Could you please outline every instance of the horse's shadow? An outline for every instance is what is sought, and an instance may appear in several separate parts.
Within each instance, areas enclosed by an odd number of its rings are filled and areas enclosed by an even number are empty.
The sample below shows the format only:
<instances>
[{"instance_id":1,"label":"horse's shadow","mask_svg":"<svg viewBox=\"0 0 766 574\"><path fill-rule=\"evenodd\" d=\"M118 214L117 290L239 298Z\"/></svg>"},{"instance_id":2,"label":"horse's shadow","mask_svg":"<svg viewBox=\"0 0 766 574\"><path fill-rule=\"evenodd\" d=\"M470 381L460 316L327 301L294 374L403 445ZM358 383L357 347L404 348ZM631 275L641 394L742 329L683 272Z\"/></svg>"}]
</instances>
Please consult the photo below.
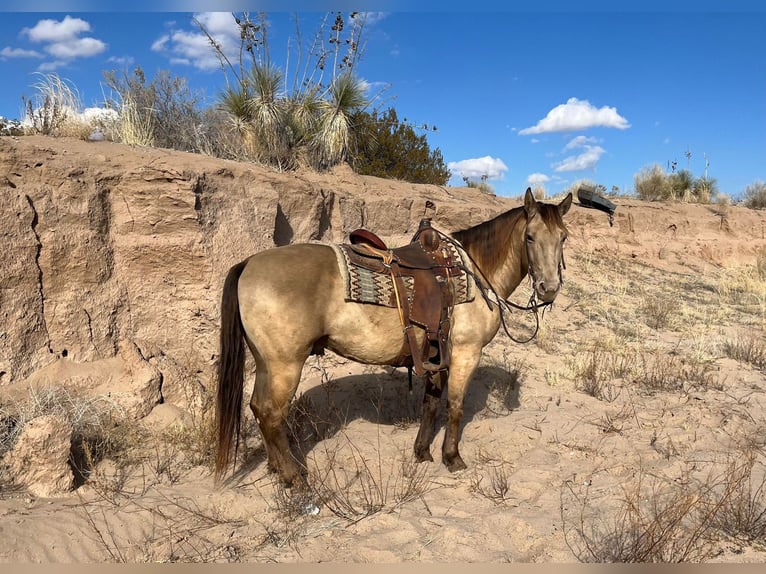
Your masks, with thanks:
<instances>
[{"instance_id":1,"label":"horse's shadow","mask_svg":"<svg viewBox=\"0 0 766 574\"><path fill-rule=\"evenodd\" d=\"M328 379L307 389L296 397L292 404L288 421L288 429L295 458L305 467L306 456L319 442L332 438L354 421L363 420L376 424L412 430L413 445L422 412L424 381L419 377L413 375L411 391L406 370L389 368L385 371ZM507 415L519 406L520 372L515 369L506 369L496 366L484 366L478 368L469 384L464 400L464 408L460 431L475 418L489 418ZM262 442L245 455L244 463L230 479L239 480L266 461L266 453ZM434 438L446 422L446 390L444 391L435 424Z\"/></svg>"},{"instance_id":2,"label":"horse's shadow","mask_svg":"<svg viewBox=\"0 0 766 574\"><path fill-rule=\"evenodd\" d=\"M420 423L424 390L424 380L413 375L411 392L406 369L387 369L388 372L352 375L329 380L308 389L298 396L292 405L289 426L296 457L303 463L306 455L320 442L334 436L353 421L362 420L381 425L408 429L412 427L413 441ZM474 375L464 399L464 410L461 422L461 430L476 417L485 418L506 415L519 406L519 373L515 369L508 370L495 366L479 367ZM442 397L434 431L434 437L446 423L446 390Z\"/></svg>"}]
</instances>

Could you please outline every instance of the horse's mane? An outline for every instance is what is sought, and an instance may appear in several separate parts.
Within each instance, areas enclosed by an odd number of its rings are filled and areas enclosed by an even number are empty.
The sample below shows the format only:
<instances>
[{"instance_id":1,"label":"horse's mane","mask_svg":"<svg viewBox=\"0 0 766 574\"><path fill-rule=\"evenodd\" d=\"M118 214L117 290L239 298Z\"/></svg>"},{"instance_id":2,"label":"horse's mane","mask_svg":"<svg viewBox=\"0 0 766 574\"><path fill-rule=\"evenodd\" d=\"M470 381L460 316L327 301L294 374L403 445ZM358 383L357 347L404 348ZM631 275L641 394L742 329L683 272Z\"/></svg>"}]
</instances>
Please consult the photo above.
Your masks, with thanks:
<instances>
[{"instance_id":1,"label":"horse's mane","mask_svg":"<svg viewBox=\"0 0 766 574\"><path fill-rule=\"evenodd\" d=\"M526 222L526 215L523 207L516 207L489 220L469 228L453 232L452 237L459 241L485 275L492 275L506 258L508 250L512 248L512 238L514 230L520 222ZM557 205L537 203L538 214L549 228L564 225Z\"/></svg>"}]
</instances>

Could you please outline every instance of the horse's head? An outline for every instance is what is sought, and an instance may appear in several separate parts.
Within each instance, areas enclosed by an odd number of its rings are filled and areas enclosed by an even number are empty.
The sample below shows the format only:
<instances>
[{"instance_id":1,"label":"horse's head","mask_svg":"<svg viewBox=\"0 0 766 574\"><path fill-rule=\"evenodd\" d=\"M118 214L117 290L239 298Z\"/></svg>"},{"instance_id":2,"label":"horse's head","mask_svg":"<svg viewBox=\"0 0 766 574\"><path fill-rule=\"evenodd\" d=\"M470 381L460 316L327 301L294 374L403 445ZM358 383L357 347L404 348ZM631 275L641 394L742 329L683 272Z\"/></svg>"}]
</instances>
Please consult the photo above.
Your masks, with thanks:
<instances>
[{"instance_id":1,"label":"horse's head","mask_svg":"<svg viewBox=\"0 0 766 574\"><path fill-rule=\"evenodd\" d=\"M528 272L532 280L535 295L543 302L552 302L559 292L563 279L563 244L567 237L567 230L562 218L572 205L572 193L568 194L558 205L537 203L529 187L525 193L524 208L527 220L524 238L528 265Z\"/></svg>"}]
</instances>

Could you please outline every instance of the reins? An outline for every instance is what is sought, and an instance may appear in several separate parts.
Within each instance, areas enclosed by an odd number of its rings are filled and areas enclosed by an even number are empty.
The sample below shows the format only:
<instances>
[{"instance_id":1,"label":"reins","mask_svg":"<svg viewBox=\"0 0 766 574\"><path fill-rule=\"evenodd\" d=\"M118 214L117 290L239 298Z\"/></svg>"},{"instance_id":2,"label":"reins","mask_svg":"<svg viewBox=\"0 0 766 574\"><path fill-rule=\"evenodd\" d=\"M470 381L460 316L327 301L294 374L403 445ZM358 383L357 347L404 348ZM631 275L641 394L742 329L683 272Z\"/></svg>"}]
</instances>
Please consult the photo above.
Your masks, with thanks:
<instances>
[{"instance_id":1,"label":"reins","mask_svg":"<svg viewBox=\"0 0 766 574\"><path fill-rule=\"evenodd\" d=\"M504 331L511 340L519 344L526 344L535 338L539 331L541 314L544 318L545 309L551 306L552 302L537 303L534 288L531 296L526 306L520 305L499 296L489 280L485 276L486 286L474 271L461 263L459 268L473 279L488 306L492 311L492 302L488 294L492 294L495 301L498 305L501 322ZM517 339L509 331L503 310L510 313L513 309L525 312L533 311L535 318L535 327L530 338L523 340ZM440 236L448 241L461 252L465 254L476 269L481 269L476 262L457 240L438 231ZM563 269L566 269L562 251L562 258L559 268L560 279L563 284ZM527 271L531 281L534 281L531 268ZM542 308L542 313L537 312Z\"/></svg>"}]
</instances>

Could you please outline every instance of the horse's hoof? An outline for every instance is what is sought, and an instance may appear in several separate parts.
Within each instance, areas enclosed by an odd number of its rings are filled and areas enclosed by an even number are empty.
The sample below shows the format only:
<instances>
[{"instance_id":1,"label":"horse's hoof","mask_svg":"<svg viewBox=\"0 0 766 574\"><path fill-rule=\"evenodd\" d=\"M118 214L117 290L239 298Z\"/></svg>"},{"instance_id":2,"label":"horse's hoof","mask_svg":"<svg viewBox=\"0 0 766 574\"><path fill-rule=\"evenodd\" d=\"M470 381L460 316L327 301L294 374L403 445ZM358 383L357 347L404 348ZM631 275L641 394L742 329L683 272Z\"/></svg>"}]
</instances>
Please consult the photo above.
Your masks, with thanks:
<instances>
[{"instance_id":1,"label":"horse's hoof","mask_svg":"<svg viewBox=\"0 0 766 574\"><path fill-rule=\"evenodd\" d=\"M467 466L459 455L450 460L445 460L445 465L450 472L453 473L462 470L466 470Z\"/></svg>"},{"instance_id":2,"label":"horse's hoof","mask_svg":"<svg viewBox=\"0 0 766 574\"><path fill-rule=\"evenodd\" d=\"M415 451L416 460L419 462L433 462L433 457L428 449L424 449L421 451Z\"/></svg>"}]
</instances>

